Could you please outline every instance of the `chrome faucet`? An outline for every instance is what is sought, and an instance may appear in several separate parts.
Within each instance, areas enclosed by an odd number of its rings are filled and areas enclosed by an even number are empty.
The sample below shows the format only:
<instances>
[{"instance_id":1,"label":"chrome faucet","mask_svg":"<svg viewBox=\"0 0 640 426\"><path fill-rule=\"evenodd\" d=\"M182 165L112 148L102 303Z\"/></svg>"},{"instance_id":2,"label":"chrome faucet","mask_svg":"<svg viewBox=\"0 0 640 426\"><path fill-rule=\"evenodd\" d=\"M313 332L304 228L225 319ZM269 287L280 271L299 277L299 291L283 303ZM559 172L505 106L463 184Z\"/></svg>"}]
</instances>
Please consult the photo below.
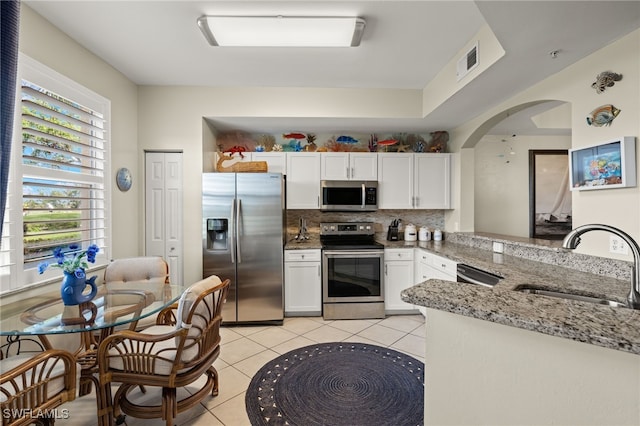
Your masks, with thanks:
<instances>
[{"instance_id":1,"label":"chrome faucet","mask_svg":"<svg viewBox=\"0 0 640 426\"><path fill-rule=\"evenodd\" d=\"M634 260L634 264L632 268L631 283L631 288L627 300L628 306L633 309L640 309L640 248L636 242L625 232L612 226L601 224L585 224L574 229L564 238L562 246L566 249L574 249L580 244L580 236L587 232L595 230L602 230L616 235L623 239L628 245L632 252Z\"/></svg>"}]
</instances>

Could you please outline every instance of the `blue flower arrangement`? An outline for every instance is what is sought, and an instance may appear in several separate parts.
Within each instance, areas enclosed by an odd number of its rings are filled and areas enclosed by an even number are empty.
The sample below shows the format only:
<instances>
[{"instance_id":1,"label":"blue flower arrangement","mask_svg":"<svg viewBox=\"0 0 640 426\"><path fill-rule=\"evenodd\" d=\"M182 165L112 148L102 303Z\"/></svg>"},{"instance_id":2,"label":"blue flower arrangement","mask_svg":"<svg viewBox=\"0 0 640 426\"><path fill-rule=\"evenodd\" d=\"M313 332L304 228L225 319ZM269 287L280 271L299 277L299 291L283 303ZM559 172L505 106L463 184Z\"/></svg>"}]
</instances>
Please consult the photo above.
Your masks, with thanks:
<instances>
[{"instance_id":1,"label":"blue flower arrangement","mask_svg":"<svg viewBox=\"0 0 640 426\"><path fill-rule=\"evenodd\" d=\"M88 263L95 263L96 259L96 255L99 251L99 247L93 243L85 250L79 250L80 246L76 244L70 244L68 252L64 253L63 252L61 247L54 249L53 253L57 262L53 263L43 262L38 265L38 271L41 275L48 267L55 267L60 268L66 273L73 274L80 279L85 278L85 270L88 266Z\"/></svg>"}]
</instances>

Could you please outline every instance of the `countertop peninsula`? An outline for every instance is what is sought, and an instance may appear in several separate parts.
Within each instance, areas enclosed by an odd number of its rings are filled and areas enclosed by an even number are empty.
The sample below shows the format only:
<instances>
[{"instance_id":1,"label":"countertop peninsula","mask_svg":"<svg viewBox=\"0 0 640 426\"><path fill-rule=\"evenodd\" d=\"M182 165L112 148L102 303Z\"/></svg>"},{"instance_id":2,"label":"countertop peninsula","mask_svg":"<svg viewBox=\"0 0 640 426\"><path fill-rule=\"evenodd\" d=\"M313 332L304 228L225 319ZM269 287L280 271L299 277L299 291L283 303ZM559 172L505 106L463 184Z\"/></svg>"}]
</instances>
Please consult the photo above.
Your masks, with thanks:
<instances>
[{"instance_id":1,"label":"countertop peninsula","mask_svg":"<svg viewBox=\"0 0 640 426\"><path fill-rule=\"evenodd\" d=\"M640 355L640 311L629 309L523 293L515 290L518 286L527 285L554 290L562 290L624 302L630 286L629 281L576 270L566 267L527 259L451 242L393 243L395 247L421 247L436 254L460 263L464 263L503 276L502 280L492 288L470 284L431 279L402 291L402 299L406 302L430 308L590 344ZM558 251L557 256L565 255Z\"/></svg>"}]
</instances>

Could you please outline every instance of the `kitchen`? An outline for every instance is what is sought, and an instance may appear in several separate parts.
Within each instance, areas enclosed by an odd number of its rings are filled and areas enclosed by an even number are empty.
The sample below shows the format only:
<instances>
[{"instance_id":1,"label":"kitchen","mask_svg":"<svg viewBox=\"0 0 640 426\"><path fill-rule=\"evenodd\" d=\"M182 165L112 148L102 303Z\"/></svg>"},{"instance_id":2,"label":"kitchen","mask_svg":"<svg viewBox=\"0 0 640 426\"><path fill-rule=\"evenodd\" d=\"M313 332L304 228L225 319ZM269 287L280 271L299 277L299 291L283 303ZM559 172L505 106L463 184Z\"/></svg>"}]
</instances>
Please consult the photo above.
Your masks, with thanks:
<instances>
[{"instance_id":1,"label":"kitchen","mask_svg":"<svg viewBox=\"0 0 640 426\"><path fill-rule=\"evenodd\" d=\"M264 124L263 131L270 132L267 123L287 120L306 131L305 117L318 117L309 124L337 127L341 120L351 117L365 117L371 126L380 117L388 117L390 122L402 123L409 118L424 114L434 108L423 97L423 91L383 89L348 88L342 89L253 87L233 90L229 88L146 85L138 86L86 51L30 9L23 8L24 34L21 39L23 51L54 68L66 69L65 61L46 52L48 46L39 44L43 40L53 40L67 47L73 59L90 71L68 70L70 74L98 91L110 92L114 110L113 137L114 141L113 164L131 163L135 183L142 175L143 161L141 157L144 150L170 150L179 147L184 150L185 164L195 165L185 170L184 212L200 212L202 165L210 165L210 157L216 150L211 120L221 123L230 118L238 117ZM637 30L541 81L522 87L520 92L489 106L481 113L450 129L449 151L456 159L452 174L452 195L453 209L444 211L435 220L445 230L445 242L448 233L480 231L474 228L475 207L474 192L474 147L485 133L499 120L528 104L542 100L559 99L571 104L570 124L572 144L578 147L625 135L640 135L638 94L639 74L637 59L639 34ZM638 239L639 194L636 187L574 196L574 223L613 223ZM126 207L113 212L114 234L113 257L136 255L143 251L141 238L126 238L131 235L141 236L144 220L143 187L135 185L128 193L114 193L113 202ZM585 124L584 116L596 106L604 102L605 96L621 107L622 113L611 126L595 129ZM589 86L597 74L605 69L624 70L625 78L614 89L625 87L622 91L596 95ZM198 279L201 269L200 244L185 244L185 281ZM585 254L609 257L604 238L594 234L580 248ZM404 221L419 224L430 222L429 212L415 220L404 214L392 213L378 222L378 231L384 233L391 218L402 217ZM201 228L198 220L184 222L185 241L201 241ZM312 222L314 215L304 211L287 213L288 227L295 233L300 215ZM486 50L480 49L481 67L485 66L483 54ZM29 33L39 35L37 43ZM602 205L616 207L603 210Z\"/></svg>"}]
</instances>

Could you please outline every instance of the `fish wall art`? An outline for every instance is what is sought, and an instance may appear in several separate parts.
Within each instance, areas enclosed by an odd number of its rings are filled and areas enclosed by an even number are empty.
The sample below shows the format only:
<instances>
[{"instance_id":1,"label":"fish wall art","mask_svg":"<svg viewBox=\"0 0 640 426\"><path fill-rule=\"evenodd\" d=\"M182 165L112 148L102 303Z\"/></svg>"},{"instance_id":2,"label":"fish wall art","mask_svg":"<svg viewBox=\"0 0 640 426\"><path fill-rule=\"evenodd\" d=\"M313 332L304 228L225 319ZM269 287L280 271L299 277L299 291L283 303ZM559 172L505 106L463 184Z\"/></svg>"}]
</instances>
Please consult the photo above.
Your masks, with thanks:
<instances>
[{"instance_id":1,"label":"fish wall art","mask_svg":"<svg viewBox=\"0 0 640 426\"><path fill-rule=\"evenodd\" d=\"M587 124L595 127L610 126L612 122L619 114L622 111L610 104L606 104L608 105L603 105L593 110L586 118Z\"/></svg>"},{"instance_id":2,"label":"fish wall art","mask_svg":"<svg viewBox=\"0 0 640 426\"><path fill-rule=\"evenodd\" d=\"M605 91L607 87L613 87L618 80L619 82L622 78L622 75L614 72L608 71L603 71L596 77L596 81L590 86L595 89L598 94L599 94Z\"/></svg>"}]
</instances>

